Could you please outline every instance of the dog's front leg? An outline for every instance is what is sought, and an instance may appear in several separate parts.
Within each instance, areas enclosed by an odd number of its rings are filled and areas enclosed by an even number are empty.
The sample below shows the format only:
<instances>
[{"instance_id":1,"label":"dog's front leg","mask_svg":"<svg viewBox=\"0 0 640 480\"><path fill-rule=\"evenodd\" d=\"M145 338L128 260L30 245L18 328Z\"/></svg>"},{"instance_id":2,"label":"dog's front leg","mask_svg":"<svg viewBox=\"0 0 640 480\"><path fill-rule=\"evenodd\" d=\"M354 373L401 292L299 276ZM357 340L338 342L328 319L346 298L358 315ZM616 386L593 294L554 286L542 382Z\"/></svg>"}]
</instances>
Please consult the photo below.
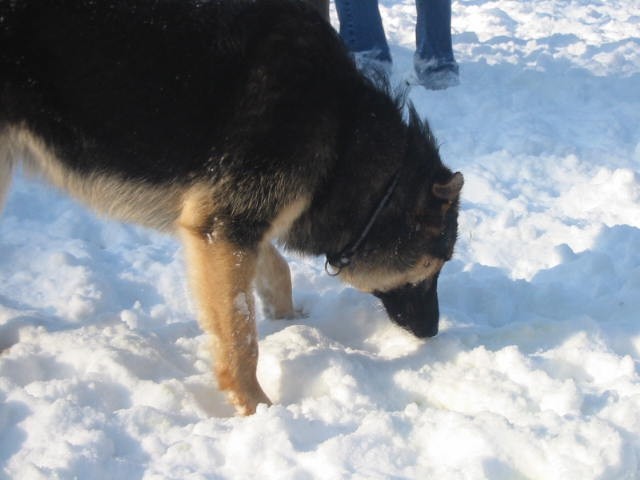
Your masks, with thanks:
<instances>
[{"instance_id":1,"label":"dog's front leg","mask_svg":"<svg viewBox=\"0 0 640 480\"><path fill-rule=\"evenodd\" d=\"M254 304L251 285L255 273L257 256L256 252L238 247L226 240L213 239L200 231L181 224L181 231L186 253L186 257L191 283L199 306L199 319L203 329L211 335L215 362L215 371L220 389L228 391L229 397L240 413L246 415L254 413L258 403L271 404L258 382L256 376L258 349L254 310Z\"/></svg>"},{"instance_id":2,"label":"dog's front leg","mask_svg":"<svg viewBox=\"0 0 640 480\"><path fill-rule=\"evenodd\" d=\"M267 316L278 319L287 318L293 318L295 315L292 298L292 285L289 267L286 261L273 245L268 242L264 242L260 248L257 264L256 285L258 293L264 304Z\"/></svg>"}]
</instances>

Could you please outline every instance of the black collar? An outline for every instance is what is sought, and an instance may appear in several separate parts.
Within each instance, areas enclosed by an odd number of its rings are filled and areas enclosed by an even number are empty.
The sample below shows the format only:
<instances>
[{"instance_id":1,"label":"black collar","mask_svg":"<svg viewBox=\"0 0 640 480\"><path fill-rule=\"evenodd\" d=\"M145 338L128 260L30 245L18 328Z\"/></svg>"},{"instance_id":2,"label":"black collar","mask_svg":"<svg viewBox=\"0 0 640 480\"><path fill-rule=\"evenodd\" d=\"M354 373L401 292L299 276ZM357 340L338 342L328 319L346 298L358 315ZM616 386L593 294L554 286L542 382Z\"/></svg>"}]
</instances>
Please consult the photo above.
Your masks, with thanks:
<instances>
[{"instance_id":1,"label":"black collar","mask_svg":"<svg viewBox=\"0 0 640 480\"><path fill-rule=\"evenodd\" d=\"M349 244L337 254L326 254L325 271L331 276L335 276L339 275L342 269L350 265L353 257L364 242L372 227L383 209L387 206L388 202L398 183L400 176L401 169L398 170L388 185L385 193L366 225L362 232L355 242ZM334 270L329 270L331 266Z\"/></svg>"}]
</instances>

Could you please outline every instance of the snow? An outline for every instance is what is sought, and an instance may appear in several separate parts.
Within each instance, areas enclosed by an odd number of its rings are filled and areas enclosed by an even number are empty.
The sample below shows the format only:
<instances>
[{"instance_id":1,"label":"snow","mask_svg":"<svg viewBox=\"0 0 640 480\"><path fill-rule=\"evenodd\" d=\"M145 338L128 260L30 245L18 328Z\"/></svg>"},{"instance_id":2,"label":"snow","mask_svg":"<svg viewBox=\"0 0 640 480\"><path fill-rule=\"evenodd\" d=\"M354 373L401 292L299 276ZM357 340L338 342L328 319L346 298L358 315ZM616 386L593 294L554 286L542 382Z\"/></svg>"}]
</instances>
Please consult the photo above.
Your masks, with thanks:
<instances>
[{"instance_id":1,"label":"snow","mask_svg":"<svg viewBox=\"0 0 640 480\"><path fill-rule=\"evenodd\" d=\"M236 417L216 387L211 370L208 339L199 330L185 280L182 251L175 239L139 228L101 220L68 198L20 176L15 179L0 225L0 477L27 479L83 478L208 479L212 478L335 479L439 478L448 479L640 479L640 4L634 0L540 0L454 0L454 48L461 67L461 86L436 93L414 87L410 96L421 114L429 117L447 163L465 174L459 241L454 259L445 267L439 286L442 314L440 335L423 342L389 322L377 301L324 274L323 259L288 256L292 269L295 303L306 315L293 321L267 321L257 300L260 353L258 377L275 405L247 418ZM393 81L401 81L411 70L414 16L414 0L380 0L394 59Z\"/></svg>"}]
</instances>

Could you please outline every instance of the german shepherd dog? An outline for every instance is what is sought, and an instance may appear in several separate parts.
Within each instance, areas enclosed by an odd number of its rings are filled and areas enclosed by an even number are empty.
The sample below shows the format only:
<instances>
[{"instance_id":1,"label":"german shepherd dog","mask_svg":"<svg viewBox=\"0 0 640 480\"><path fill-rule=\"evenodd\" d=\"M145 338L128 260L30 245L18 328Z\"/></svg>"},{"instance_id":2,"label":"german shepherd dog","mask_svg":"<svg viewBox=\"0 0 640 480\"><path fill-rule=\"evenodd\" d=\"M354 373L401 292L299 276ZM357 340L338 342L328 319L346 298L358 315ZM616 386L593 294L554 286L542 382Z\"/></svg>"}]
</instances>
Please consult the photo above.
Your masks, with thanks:
<instances>
[{"instance_id":1,"label":"german shepherd dog","mask_svg":"<svg viewBox=\"0 0 640 480\"><path fill-rule=\"evenodd\" d=\"M423 338L438 333L437 278L444 263L451 258L457 234L458 201L464 178L443 165L430 127L408 106L360 73L334 30L316 11L301 2L281 0L108 0L0 0L0 199L6 195L12 171L18 162L106 216L180 235L184 246L190 283L197 300L200 325L212 338L217 381L240 413L251 414L259 403L270 403L255 377L258 356L252 284L275 319L294 316L289 267L271 243L274 239L293 251L326 256L328 271L361 290L380 297L391 319Z\"/></svg>"}]
</instances>

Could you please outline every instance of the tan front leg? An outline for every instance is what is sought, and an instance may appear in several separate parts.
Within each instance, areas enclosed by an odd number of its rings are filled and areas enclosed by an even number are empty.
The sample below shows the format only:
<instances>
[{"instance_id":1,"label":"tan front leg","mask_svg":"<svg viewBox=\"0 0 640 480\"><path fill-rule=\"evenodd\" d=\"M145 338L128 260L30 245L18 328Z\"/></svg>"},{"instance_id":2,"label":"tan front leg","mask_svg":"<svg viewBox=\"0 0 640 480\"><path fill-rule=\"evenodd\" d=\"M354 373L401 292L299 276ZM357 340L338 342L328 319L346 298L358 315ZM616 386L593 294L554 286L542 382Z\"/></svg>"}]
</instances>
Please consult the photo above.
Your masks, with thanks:
<instances>
[{"instance_id":1,"label":"tan front leg","mask_svg":"<svg viewBox=\"0 0 640 480\"><path fill-rule=\"evenodd\" d=\"M260 247L257 265L256 286L259 295L263 302L265 309L265 314L271 318L281 319L282 318L291 318L295 317L292 298L292 285L289 267L286 261L271 243L266 242Z\"/></svg>"},{"instance_id":2,"label":"tan front leg","mask_svg":"<svg viewBox=\"0 0 640 480\"><path fill-rule=\"evenodd\" d=\"M197 300L199 309L199 318L202 328L211 335L215 362L215 371L220 389L228 391L229 397L240 413L246 415L254 413L257 405L260 403L271 404L257 381L256 372L258 357L258 347L255 320L253 295L250 287L254 276L257 255L253 252L239 248L225 240L214 240L198 231L187 227L181 226L191 284Z\"/></svg>"}]
</instances>

